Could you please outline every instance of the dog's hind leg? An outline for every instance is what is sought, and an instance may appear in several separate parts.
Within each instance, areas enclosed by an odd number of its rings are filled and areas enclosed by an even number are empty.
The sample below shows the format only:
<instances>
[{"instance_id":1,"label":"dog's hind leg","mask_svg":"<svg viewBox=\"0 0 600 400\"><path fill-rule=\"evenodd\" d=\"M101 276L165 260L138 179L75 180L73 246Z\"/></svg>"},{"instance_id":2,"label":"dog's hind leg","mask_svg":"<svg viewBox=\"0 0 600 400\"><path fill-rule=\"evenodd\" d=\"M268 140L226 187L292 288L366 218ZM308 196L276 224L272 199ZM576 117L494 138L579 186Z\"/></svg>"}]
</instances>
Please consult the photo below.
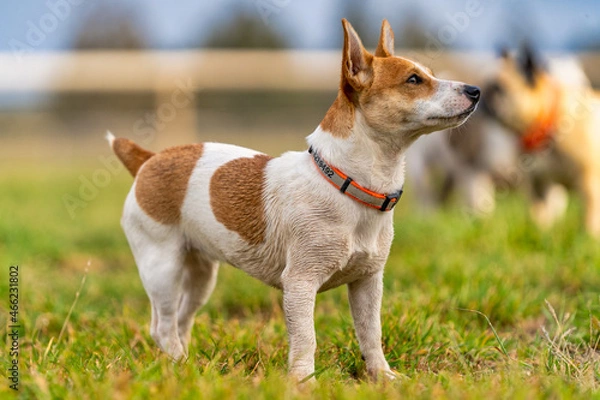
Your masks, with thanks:
<instances>
[{"instance_id":1,"label":"dog's hind leg","mask_svg":"<svg viewBox=\"0 0 600 400\"><path fill-rule=\"evenodd\" d=\"M166 247L164 242L157 246L151 246L146 256L136 257L141 278L151 302L152 310L151 334L161 349L167 353L176 360L186 356L185 348L178 335L178 327L177 308L181 301L183 283L185 254L181 249L173 248L173 243Z\"/></svg>"},{"instance_id":2,"label":"dog's hind leg","mask_svg":"<svg viewBox=\"0 0 600 400\"><path fill-rule=\"evenodd\" d=\"M186 252L184 239L178 228L163 225L144 217L137 213L127 211L127 205L122 223L136 262L143 285L150 300L152 309L152 317L150 331L153 338L161 349L177 360L185 356L185 351L178 334L177 311L182 294L182 282Z\"/></svg>"},{"instance_id":3,"label":"dog's hind leg","mask_svg":"<svg viewBox=\"0 0 600 400\"><path fill-rule=\"evenodd\" d=\"M486 216L492 214L495 209L495 186L490 174L485 171L481 171L468 166L462 166L460 171L461 179L458 178L459 188L467 206L469 211L474 213L479 216Z\"/></svg>"},{"instance_id":4,"label":"dog's hind leg","mask_svg":"<svg viewBox=\"0 0 600 400\"><path fill-rule=\"evenodd\" d=\"M186 355L190 341L195 312L207 302L216 284L219 262L208 260L200 252L194 251L189 251L185 258L182 285L183 290L178 309L178 334Z\"/></svg>"}]
</instances>

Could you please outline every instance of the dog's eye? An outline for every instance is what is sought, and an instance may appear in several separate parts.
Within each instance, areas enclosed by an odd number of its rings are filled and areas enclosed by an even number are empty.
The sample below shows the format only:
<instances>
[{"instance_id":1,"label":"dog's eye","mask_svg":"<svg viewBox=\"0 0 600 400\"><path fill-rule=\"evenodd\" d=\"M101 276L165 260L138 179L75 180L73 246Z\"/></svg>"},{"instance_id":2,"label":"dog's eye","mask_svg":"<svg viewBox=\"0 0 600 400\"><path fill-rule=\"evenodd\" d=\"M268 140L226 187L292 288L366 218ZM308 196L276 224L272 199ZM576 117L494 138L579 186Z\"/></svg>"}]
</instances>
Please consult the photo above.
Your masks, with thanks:
<instances>
[{"instance_id":1,"label":"dog's eye","mask_svg":"<svg viewBox=\"0 0 600 400\"><path fill-rule=\"evenodd\" d=\"M504 88L498 83L494 82L489 85L486 91L493 95L502 95L504 92Z\"/></svg>"},{"instance_id":2,"label":"dog's eye","mask_svg":"<svg viewBox=\"0 0 600 400\"><path fill-rule=\"evenodd\" d=\"M416 74L412 74L407 80L406 83L413 84L419 84L423 82L422 78Z\"/></svg>"}]
</instances>

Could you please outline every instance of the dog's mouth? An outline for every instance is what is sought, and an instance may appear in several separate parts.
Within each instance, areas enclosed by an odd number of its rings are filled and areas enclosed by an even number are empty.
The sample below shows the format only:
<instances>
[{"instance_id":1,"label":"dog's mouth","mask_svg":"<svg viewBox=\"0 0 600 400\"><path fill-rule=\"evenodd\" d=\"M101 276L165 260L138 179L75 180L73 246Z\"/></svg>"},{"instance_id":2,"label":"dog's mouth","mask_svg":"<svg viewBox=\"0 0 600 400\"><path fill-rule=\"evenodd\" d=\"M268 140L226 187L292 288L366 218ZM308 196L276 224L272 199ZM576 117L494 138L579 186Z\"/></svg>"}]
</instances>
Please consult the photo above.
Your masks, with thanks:
<instances>
[{"instance_id":1,"label":"dog's mouth","mask_svg":"<svg viewBox=\"0 0 600 400\"><path fill-rule=\"evenodd\" d=\"M444 121L448 121L448 122L460 120L466 118L474 112L477 106L477 103L474 103L468 108L462 112L461 113L450 116L437 116L429 117L428 120Z\"/></svg>"}]
</instances>

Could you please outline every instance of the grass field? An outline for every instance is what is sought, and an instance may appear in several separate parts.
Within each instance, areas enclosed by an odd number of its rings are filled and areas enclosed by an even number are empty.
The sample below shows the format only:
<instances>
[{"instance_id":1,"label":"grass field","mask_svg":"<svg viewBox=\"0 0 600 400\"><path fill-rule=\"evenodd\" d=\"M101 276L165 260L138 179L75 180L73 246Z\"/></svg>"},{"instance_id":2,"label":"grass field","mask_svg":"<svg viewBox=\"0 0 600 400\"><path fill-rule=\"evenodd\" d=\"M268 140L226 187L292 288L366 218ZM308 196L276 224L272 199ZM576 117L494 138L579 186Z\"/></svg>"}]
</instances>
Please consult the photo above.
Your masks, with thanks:
<instances>
[{"instance_id":1,"label":"grass field","mask_svg":"<svg viewBox=\"0 0 600 400\"><path fill-rule=\"evenodd\" d=\"M2 349L0 353L0 399L15 393L9 387L8 292L9 266L19 264L20 381L18 395L23 398L100 399L193 398L212 399L339 398L343 399L422 398L459 399L600 398L600 246L584 234L580 223L581 211L576 201L569 209L568 218L549 232L539 232L529 221L524 200L518 193L501 198L498 211L491 219L475 220L451 207L427 218L414 213L414 200L407 196L396 210L396 236L386 269L383 314L384 347L388 360L402 378L392 383L369 384L353 330L344 287L320 295L317 300L316 325L318 344L316 385L299 389L285 380L287 344L280 294L227 265L221 269L219 282L209 304L197 316L188 361L176 365L158 351L149 334L150 307L119 223L121 208L132 178L122 172L71 218L62 201L63 194L77 195L80 175L91 177L98 166L91 163L88 167L48 166L23 170L2 164L0 188L0 298Z\"/></svg>"}]
</instances>

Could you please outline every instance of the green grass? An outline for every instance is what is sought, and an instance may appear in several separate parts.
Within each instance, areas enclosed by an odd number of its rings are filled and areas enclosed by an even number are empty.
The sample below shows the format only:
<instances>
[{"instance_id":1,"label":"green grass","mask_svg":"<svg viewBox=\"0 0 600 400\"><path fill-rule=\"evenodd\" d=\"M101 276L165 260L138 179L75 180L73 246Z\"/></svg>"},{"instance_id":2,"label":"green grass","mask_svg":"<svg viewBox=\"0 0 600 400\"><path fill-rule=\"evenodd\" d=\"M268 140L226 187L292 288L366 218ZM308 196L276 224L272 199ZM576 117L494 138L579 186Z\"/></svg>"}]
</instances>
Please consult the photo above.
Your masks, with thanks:
<instances>
[{"instance_id":1,"label":"green grass","mask_svg":"<svg viewBox=\"0 0 600 400\"><path fill-rule=\"evenodd\" d=\"M317 384L299 389L285 380L287 343L280 293L225 265L210 303L197 315L188 362L175 364L158 351L148 333L149 305L119 223L121 208L132 179L122 172L72 219L61 201L65 193L77 195L79 175L91 176L95 168L49 167L38 170L14 172L0 177L0 262L3 272L0 282L0 333L2 340L0 355L0 398L12 393L7 384L8 268L12 263L20 265L20 393L21 398L109 399L184 398L222 399L303 398L435 398L462 399L599 398L600 375L600 245L582 233L580 208L575 201L566 219L549 232L539 232L527 217L525 199L515 194L503 198L495 216L478 221L451 207L426 218L414 212L411 196L403 199L396 212L396 237L386 269L383 314L384 349L391 366L404 377L394 383L369 384L352 327L345 287L318 296L316 315L318 350L316 360Z\"/></svg>"}]
</instances>

